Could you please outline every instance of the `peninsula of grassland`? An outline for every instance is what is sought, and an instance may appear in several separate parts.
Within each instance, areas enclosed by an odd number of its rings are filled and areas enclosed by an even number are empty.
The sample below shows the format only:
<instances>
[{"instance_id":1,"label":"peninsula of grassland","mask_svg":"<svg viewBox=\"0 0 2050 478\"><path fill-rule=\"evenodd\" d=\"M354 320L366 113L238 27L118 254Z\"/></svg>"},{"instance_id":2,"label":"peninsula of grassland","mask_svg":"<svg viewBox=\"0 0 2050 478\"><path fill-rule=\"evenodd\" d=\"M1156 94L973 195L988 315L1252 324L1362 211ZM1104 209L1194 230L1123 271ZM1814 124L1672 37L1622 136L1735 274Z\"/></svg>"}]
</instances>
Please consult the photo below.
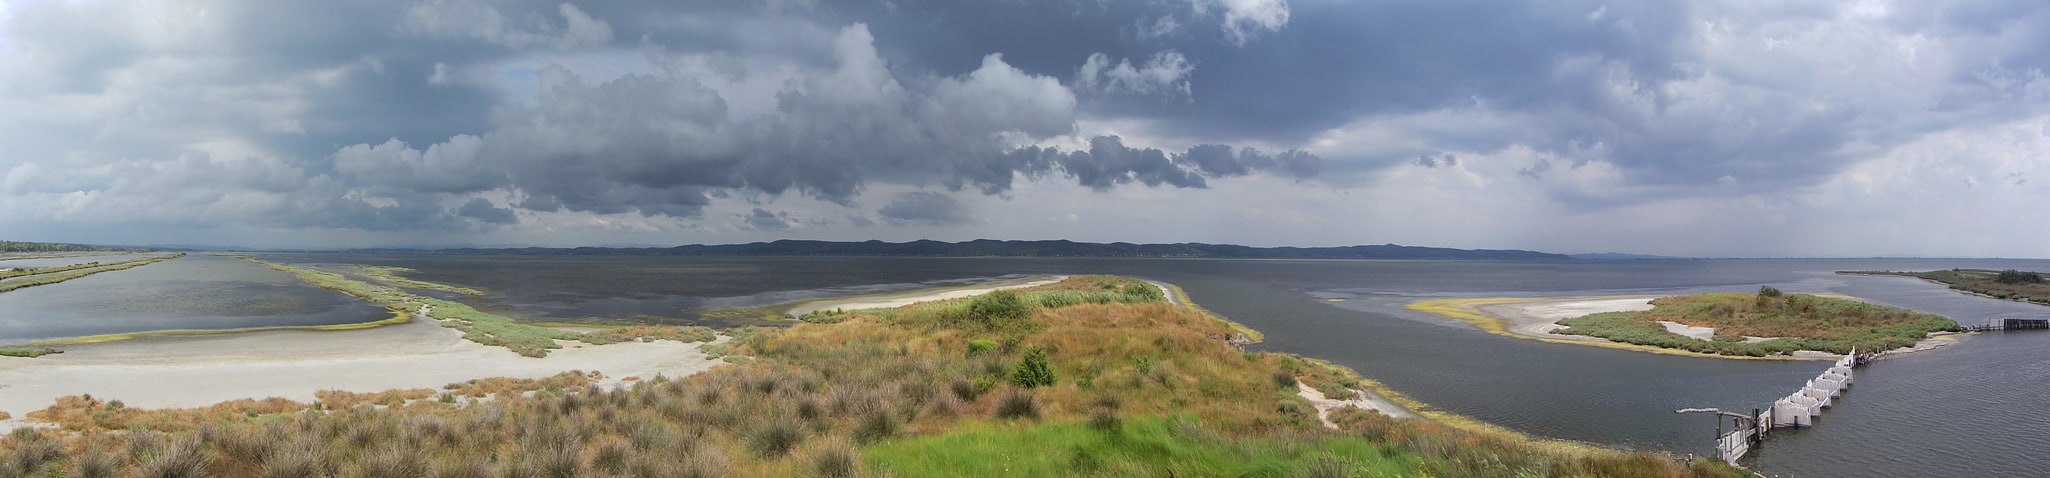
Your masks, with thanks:
<instances>
[{"instance_id":1,"label":"peninsula of grassland","mask_svg":"<svg viewBox=\"0 0 2050 478\"><path fill-rule=\"evenodd\" d=\"M1838 271L1839 274L1896 276L1913 277L1943 284L1954 290L1988 297L2050 305L2050 283L2046 283L2042 273L2009 269L2000 271L1981 269L1951 269L1919 272L1871 271Z\"/></svg>"},{"instance_id":2,"label":"peninsula of grassland","mask_svg":"<svg viewBox=\"0 0 2050 478\"><path fill-rule=\"evenodd\" d=\"M60 266L12 268L0 272L0 292L6 292L28 287L53 284L104 272L118 271L183 257L185 253L177 253L105 263L96 261Z\"/></svg>"},{"instance_id":3,"label":"peninsula of grassland","mask_svg":"<svg viewBox=\"0 0 2050 478\"><path fill-rule=\"evenodd\" d=\"M1911 347L1935 332L1954 332L1962 330L1956 322L1943 316L1847 299L1788 293L1766 286L1757 293L1716 293L1663 297L1651 301L1653 308L1646 311L1606 312L1558 321L1567 328L1556 333L1600 337L1616 342L1683 350L1699 353L1751 357L1790 355L1803 349L1845 355L1853 350L1882 351ZM1713 329L1713 335L1707 340L1674 333L1666 323Z\"/></svg>"}]
</instances>

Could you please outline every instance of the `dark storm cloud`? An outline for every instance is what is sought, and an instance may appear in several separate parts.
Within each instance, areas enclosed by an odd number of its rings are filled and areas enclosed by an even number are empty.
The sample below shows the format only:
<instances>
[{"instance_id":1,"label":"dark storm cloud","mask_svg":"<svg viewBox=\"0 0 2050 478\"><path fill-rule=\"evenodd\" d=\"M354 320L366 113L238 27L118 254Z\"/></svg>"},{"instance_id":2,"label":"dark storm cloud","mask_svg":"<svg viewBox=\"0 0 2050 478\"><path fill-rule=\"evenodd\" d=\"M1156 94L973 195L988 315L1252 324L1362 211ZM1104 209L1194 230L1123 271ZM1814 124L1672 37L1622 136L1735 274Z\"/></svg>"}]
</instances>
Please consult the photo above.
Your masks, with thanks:
<instances>
[{"instance_id":1,"label":"dark storm cloud","mask_svg":"<svg viewBox=\"0 0 2050 478\"><path fill-rule=\"evenodd\" d=\"M1693 195L1783 191L1814 184L1896 144L1937 131L2038 116L2050 105L2050 4L2025 0L1911 2L1875 14L1845 2L1549 2L1204 0L1016 2L749 2L393 0L350 2L143 2L108 1L11 4L0 42L0 180L19 210L58 210L197 225L239 222L266 227L463 230L518 221L517 211L700 218L714 204L798 195L865 210L862 193L879 184L1006 195L1018 180L1068 180L1097 192L1132 186L1200 189L1227 178L1261 174L1357 186L1389 167L1471 165L1511 151L1531 182L1555 181L1589 164L1612 165L1627 193L1568 195L1553 198L1590 208ZM1348 143L1347 127L1375 123L1382 134ZM896 197L895 211L959 198ZM1914 53L1901 70L1864 69ZM1933 68L1936 82L1891 84ZM1197 145L1178 152L1153 147L1160 142Z\"/></svg>"},{"instance_id":2,"label":"dark storm cloud","mask_svg":"<svg viewBox=\"0 0 2050 478\"><path fill-rule=\"evenodd\" d=\"M954 196L942 193L920 191L901 194L877 211L880 215L893 222L934 225L959 225L973 223L975 219L969 209Z\"/></svg>"}]
</instances>

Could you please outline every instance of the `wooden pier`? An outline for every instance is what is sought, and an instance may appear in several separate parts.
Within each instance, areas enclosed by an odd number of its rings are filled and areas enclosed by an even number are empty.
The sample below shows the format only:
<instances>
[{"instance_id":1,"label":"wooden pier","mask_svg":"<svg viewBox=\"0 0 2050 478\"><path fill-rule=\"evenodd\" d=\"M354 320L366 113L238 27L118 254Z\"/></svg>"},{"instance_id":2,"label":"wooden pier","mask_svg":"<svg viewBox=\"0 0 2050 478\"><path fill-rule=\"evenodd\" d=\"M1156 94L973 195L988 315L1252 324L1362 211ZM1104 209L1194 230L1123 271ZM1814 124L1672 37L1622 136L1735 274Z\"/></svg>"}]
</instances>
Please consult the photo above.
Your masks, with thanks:
<instances>
[{"instance_id":1,"label":"wooden pier","mask_svg":"<svg viewBox=\"0 0 2050 478\"><path fill-rule=\"evenodd\" d=\"M1965 331L1972 332L2039 329L2050 329L2050 319L1990 319L1984 323L1974 325L1964 326Z\"/></svg>"}]
</instances>

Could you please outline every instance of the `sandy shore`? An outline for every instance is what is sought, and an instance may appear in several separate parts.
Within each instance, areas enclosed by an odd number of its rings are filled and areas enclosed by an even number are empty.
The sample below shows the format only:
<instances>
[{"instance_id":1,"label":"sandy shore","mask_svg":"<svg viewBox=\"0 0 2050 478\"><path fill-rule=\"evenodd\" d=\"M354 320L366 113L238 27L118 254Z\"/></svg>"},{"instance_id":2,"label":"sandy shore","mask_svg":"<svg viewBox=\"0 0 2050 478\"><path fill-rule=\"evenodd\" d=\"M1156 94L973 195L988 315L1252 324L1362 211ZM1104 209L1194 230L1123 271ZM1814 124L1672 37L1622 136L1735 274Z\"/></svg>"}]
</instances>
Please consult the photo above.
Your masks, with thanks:
<instances>
[{"instance_id":1,"label":"sandy shore","mask_svg":"<svg viewBox=\"0 0 2050 478\"><path fill-rule=\"evenodd\" d=\"M850 310L893 308L924 302L970 297L998 290L1032 287L1056 283L1069 277L1064 275L1051 276L1038 276L1021 279L991 282L970 287L918 290L906 293L858 297L801 303L784 312L789 315L798 316L814 311L835 309Z\"/></svg>"},{"instance_id":2,"label":"sandy shore","mask_svg":"<svg viewBox=\"0 0 2050 478\"><path fill-rule=\"evenodd\" d=\"M1554 332L1565 327L1556 323L1560 320L1605 312L1643 311L1652 309L1651 301L1659 296L1646 296L1537 299L1479 304L1473 308L1482 313L1504 321L1508 332L1523 336L1604 342L1608 340L1590 336L1559 334Z\"/></svg>"},{"instance_id":3,"label":"sandy shore","mask_svg":"<svg viewBox=\"0 0 2050 478\"><path fill-rule=\"evenodd\" d=\"M32 359L0 357L0 410L12 414L17 422L28 412L49 406L56 397L86 393L102 399L118 399L130 406L145 408L199 407L235 399L277 397L311 403L319 390L363 392L416 388L441 388L447 384L488 377L541 378L572 370L600 371L607 386L626 377L687 376L723 363L706 357L699 345L671 341L631 342L600 346L571 343L541 359L523 357L501 347L490 347L463 340L459 331L442 327L429 320L418 319L406 324L351 331L317 331L285 330L209 336L164 337L67 347L65 353Z\"/></svg>"}]
</instances>

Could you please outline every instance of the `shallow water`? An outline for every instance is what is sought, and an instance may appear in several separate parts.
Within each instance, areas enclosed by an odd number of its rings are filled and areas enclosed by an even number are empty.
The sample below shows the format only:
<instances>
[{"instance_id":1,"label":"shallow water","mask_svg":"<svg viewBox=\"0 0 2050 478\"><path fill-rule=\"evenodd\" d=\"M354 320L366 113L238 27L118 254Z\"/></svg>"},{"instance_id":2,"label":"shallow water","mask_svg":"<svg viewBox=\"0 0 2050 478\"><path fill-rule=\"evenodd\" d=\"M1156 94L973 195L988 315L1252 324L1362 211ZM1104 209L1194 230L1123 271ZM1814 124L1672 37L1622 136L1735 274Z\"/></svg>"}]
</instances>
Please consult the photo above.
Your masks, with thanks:
<instances>
[{"instance_id":1,"label":"shallow water","mask_svg":"<svg viewBox=\"0 0 2050 478\"><path fill-rule=\"evenodd\" d=\"M238 259L196 254L129 269L100 273L59 283L18 289L0 294L0 343L106 334L178 329L228 329L270 326L323 325L368 322L390 317L388 311L344 294L307 285L292 276Z\"/></svg>"}]
</instances>

